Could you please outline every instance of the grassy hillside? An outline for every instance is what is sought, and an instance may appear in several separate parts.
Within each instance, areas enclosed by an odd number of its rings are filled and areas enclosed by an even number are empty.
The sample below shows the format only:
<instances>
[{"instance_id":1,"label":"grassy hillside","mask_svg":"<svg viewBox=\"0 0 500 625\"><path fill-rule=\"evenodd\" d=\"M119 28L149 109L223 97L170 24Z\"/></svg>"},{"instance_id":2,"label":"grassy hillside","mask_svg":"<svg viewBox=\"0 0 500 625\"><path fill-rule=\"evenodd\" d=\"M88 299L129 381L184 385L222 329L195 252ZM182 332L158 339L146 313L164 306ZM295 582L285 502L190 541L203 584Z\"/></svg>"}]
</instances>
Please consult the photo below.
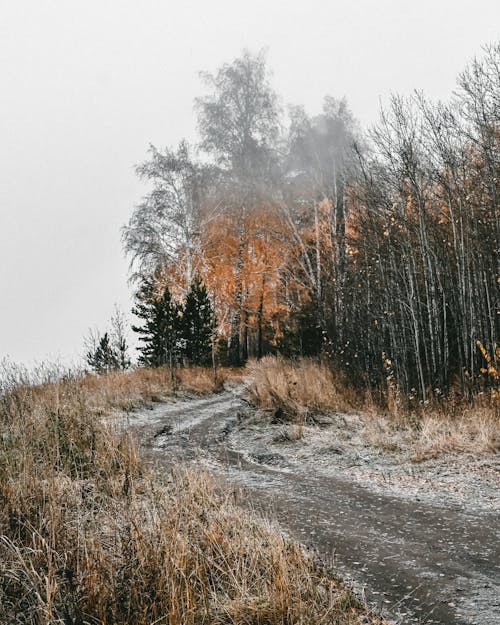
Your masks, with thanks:
<instances>
[{"instance_id":1,"label":"grassy hillside","mask_svg":"<svg viewBox=\"0 0 500 625\"><path fill-rule=\"evenodd\" d=\"M10 371L0 393L0 623L44 625L122 625L227 623L272 625L297 623L379 623L377 618L368 614L342 582L331 577L299 546L285 539L276 529L238 509L232 493L223 492L208 476L179 469L167 475L154 475L143 465L133 442L125 435L120 436L105 425L105 415L165 397L174 391L168 372L141 370L104 376L65 376L57 380L33 381ZM215 388L209 372L184 371L176 383L182 389L208 393Z\"/></svg>"}]
</instances>

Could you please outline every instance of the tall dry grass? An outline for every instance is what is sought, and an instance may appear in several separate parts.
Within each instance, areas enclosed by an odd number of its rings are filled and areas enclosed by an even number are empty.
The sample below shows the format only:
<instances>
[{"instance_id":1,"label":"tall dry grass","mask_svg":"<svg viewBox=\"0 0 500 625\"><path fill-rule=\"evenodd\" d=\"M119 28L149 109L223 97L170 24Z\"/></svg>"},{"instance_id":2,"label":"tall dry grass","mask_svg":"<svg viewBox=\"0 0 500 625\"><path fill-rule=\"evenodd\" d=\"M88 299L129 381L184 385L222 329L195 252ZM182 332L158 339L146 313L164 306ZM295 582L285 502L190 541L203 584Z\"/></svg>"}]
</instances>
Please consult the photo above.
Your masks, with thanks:
<instances>
[{"instance_id":1,"label":"tall dry grass","mask_svg":"<svg viewBox=\"0 0 500 625\"><path fill-rule=\"evenodd\" d=\"M291 361L278 357L268 356L257 362L252 362L247 366L252 380L249 389L251 399L256 406L265 410L278 410L283 414L283 419L297 420L305 420L313 411L341 411L350 410L360 406L360 397L356 392L349 388L334 376L330 368L325 364L309 359L304 359L297 361Z\"/></svg>"},{"instance_id":2,"label":"tall dry grass","mask_svg":"<svg viewBox=\"0 0 500 625\"><path fill-rule=\"evenodd\" d=\"M485 393L476 398L474 405L456 396L452 396L424 404L400 397L395 402L393 389L389 389L390 395L385 403L377 405L368 394L356 391L349 387L325 365L312 360L287 361L281 358L267 357L249 366L252 379L249 389L251 399L256 406L265 410L278 411L281 419L302 426L317 411L359 412L363 417L360 422L367 443L390 450L409 449L415 461L421 461L448 453L468 453L479 454L500 452L500 420L498 395ZM296 439L303 437L301 430L291 436Z\"/></svg>"},{"instance_id":3,"label":"tall dry grass","mask_svg":"<svg viewBox=\"0 0 500 625\"><path fill-rule=\"evenodd\" d=\"M187 392L199 394L206 394L216 392L221 390L225 381L231 374L230 370L220 369L215 377L211 369L200 367L175 369L172 374L168 368L142 368L124 372L116 371L102 376L86 375L81 378L81 384L88 394L92 402L101 403L106 406L110 405L125 410L131 410L138 407L146 402L155 402L164 400L177 392Z\"/></svg>"},{"instance_id":4,"label":"tall dry grass","mask_svg":"<svg viewBox=\"0 0 500 625\"><path fill-rule=\"evenodd\" d=\"M394 393L391 393L390 401L378 412L378 424L370 424L367 429L374 431L378 428L379 432L372 440L382 447L387 447L387 440L391 441L388 446L408 451L414 461L419 462L450 454L467 454L480 455L500 452L500 399L494 388L477 394L472 401L453 391L447 396L435 396L425 402L399 396L398 400L394 402ZM386 434L381 436L380 430L385 430Z\"/></svg>"},{"instance_id":5,"label":"tall dry grass","mask_svg":"<svg viewBox=\"0 0 500 625\"><path fill-rule=\"evenodd\" d=\"M418 462L441 456L448 453L481 454L487 454L500 452L500 420L494 408L477 406L473 408L466 406L456 414L444 416L435 412L431 412L423 417L419 423L419 427L411 438L411 444L414 461Z\"/></svg>"},{"instance_id":6,"label":"tall dry grass","mask_svg":"<svg viewBox=\"0 0 500 625\"><path fill-rule=\"evenodd\" d=\"M143 371L97 378L64 376L35 386L13 376L0 393L0 623L31 625L150 625L246 624L251 625L357 623L363 611L343 584L325 574L300 547L286 540L275 530L238 508L233 495L220 490L207 476L178 470L162 478L149 472L141 462L131 441L107 428L102 416L117 406L129 406L164 394L168 388L161 372ZM379 622L374 616L363 622Z\"/></svg>"}]
</instances>

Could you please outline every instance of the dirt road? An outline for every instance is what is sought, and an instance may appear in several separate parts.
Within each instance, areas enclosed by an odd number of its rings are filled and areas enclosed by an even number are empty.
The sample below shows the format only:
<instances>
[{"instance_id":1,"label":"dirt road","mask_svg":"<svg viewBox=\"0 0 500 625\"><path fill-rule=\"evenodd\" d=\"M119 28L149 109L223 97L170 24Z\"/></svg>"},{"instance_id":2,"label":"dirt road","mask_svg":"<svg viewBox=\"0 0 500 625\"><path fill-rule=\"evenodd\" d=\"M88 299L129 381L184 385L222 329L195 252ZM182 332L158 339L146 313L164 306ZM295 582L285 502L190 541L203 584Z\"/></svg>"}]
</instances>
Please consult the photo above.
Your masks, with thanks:
<instances>
[{"instance_id":1,"label":"dirt road","mask_svg":"<svg viewBox=\"0 0 500 625\"><path fill-rule=\"evenodd\" d=\"M239 488L242 504L258 509L277 520L284 531L314 549L327 564L332 564L364 594L369 603L384 611L385 615L401 624L423 623L449 625L498 625L500 621L500 549L498 516L490 512L470 514L465 510L451 510L412 499L406 500L371 491L341 476L326 475L309 467L300 468L256 445L247 447L244 451L230 447L230 433L239 427L238 413L248 408L241 396L241 387L213 397L157 405L154 409L133 414L128 419L127 426L135 433L148 457L161 467L177 459L200 464Z\"/></svg>"}]
</instances>

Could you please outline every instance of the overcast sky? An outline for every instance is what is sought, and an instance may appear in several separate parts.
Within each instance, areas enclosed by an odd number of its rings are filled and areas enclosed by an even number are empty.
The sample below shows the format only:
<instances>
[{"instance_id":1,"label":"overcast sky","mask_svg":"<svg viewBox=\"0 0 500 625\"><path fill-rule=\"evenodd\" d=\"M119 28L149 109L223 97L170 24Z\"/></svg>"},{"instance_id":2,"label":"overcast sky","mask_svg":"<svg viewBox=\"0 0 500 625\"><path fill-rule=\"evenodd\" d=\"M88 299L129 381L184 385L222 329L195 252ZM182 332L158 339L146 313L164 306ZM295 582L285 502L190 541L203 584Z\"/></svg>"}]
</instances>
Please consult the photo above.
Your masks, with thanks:
<instances>
[{"instance_id":1,"label":"overcast sky","mask_svg":"<svg viewBox=\"0 0 500 625\"><path fill-rule=\"evenodd\" d=\"M285 103L303 104L310 113L318 112L324 95L346 96L356 117L366 126L376 121L379 104L393 92L407 94L417 87L433 98L446 99L454 87L456 75L483 45L500 40L500 2L496 0L303 0L178 0L0 0L0 355L28 364L45 359L73 362L82 352L82 339L91 325L104 328L116 302L127 312L130 307L127 267L121 248L120 229L145 190L135 177L133 165L144 159L148 144L173 145L181 138L195 139L194 97L203 92L197 72L214 70L223 62L233 60L245 47L255 51L266 46L274 85Z\"/></svg>"}]
</instances>

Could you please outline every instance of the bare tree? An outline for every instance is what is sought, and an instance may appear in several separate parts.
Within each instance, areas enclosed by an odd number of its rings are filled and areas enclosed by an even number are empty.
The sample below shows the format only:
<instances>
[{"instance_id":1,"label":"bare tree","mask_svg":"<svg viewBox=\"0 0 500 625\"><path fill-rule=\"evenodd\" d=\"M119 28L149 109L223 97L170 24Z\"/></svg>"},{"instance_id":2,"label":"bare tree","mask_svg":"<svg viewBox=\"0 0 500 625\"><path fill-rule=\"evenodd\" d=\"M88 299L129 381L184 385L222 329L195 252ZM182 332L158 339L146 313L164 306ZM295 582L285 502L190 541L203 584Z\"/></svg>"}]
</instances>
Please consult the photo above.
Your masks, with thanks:
<instances>
[{"instance_id":1,"label":"bare tree","mask_svg":"<svg viewBox=\"0 0 500 625\"><path fill-rule=\"evenodd\" d=\"M194 160L187 142L182 141L176 151L167 148L163 152L150 145L150 158L136 168L137 174L143 179L151 183L153 187L136 208L128 224L123 230L123 238L125 250L130 256L132 265L136 270L135 276L149 275L173 264L180 264L184 267L185 289L191 283L193 276L193 260L204 220L210 217L209 204L210 187L213 169Z\"/></svg>"},{"instance_id":2,"label":"bare tree","mask_svg":"<svg viewBox=\"0 0 500 625\"><path fill-rule=\"evenodd\" d=\"M337 343L342 341L342 302L346 276L347 254L346 226L347 222L347 188L356 168L357 154L362 148L361 134L344 98L340 100L327 96L324 101L323 111L320 115L310 118L301 107L291 108L288 155L286 161L287 178L293 196L301 198L299 203L289 198L283 202L284 212L293 236L301 251L302 259L300 263L304 276L309 283L318 316L318 322L326 332L327 316L330 320L329 337ZM308 215L314 234L314 252L310 254L309 245L304 244L298 225ZM322 214L322 206L328 205L328 215ZM326 315L326 309L330 310L333 304L334 313ZM320 232L326 218L326 232Z\"/></svg>"}]
</instances>

